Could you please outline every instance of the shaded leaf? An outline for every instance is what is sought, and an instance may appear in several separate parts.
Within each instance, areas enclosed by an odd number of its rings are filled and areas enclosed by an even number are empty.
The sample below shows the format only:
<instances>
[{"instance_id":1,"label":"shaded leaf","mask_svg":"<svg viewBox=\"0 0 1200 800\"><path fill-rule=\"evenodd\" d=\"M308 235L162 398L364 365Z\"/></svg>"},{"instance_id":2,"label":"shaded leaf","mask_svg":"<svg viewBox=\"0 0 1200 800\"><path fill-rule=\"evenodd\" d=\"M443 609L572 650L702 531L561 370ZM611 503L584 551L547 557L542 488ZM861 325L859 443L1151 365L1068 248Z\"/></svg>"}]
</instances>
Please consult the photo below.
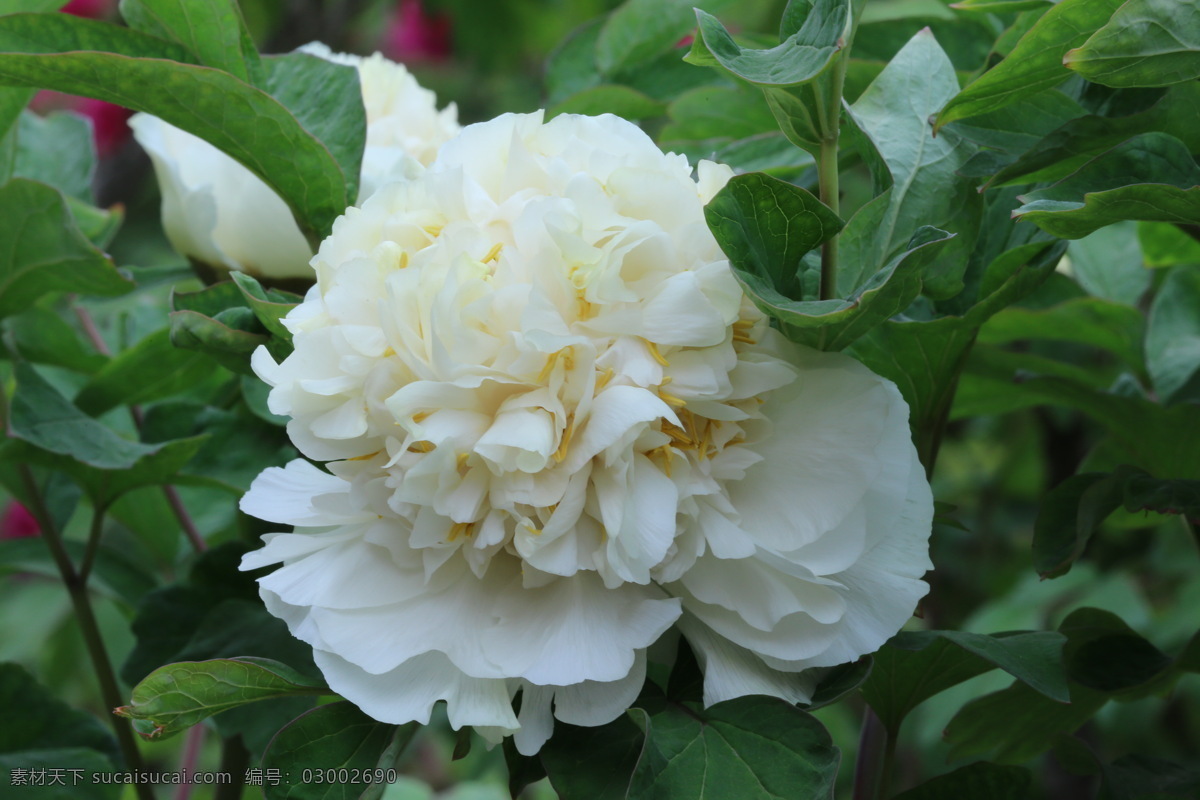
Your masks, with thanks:
<instances>
[{"instance_id":1,"label":"shaded leaf","mask_svg":"<svg viewBox=\"0 0 1200 800\"><path fill-rule=\"evenodd\" d=\"M1130 0L1118 9L1109 21L1079 47L1066 53L1063 60L1066 66L1090 81L1116 87L1162 86L1196 79L1200 74L1200 5L1192 0Z\"/></svg>"},{"instance_id":2,"label":"shaded leaf","mask_svg":"<svg viewBox=\"0 0 1200 800\"><path fill-rule=\"evenodd\" d=\"M42 118L30 111L21 112L17 128L17 146L12 176L38 181L54 187L67 196L88 202L92 199L91 183L95 169L96 155L93 140L92 127L84 117L71 112L54 112Z\"/></svg>"},{"instance_id":3,"label":"shaded leaf","mask_svg":"<svg viewBox=\"0 0 1200 800\"><path fill-rule=\"evenodd\" d=\"M554 789L562 800L625 800L629 795L630 785L641 756L646 736L625 714L612 722L599 727L579 727L557 722L553 736L537 754Z\"/></svg>"},{"instance_id":4,"label":"shaded leaf","mask_svg":"<svg viewBox=\"0 0 1200 800\"><path fill-rule=\"evenodd\" d=\"M630 87L612 84L591 87L571 96L550 108L546 115L547 119L565 113L592 115L611 113L632 120L642 119L659 115L664 111L664 104Z\"/></svg>"},{"instance_id":5,"label":"shaded leaf","mask_svg":"<svg viewBox=\"0 0 1200 800\"><path fill-rule=\"evenodd\" d=\"M89 374L97 371L108 361L107 357L95 351L91 344L83 341L77 331L58 314L48 309L35 307L10 317L6 321L9 337L8 345L20 359L34 363L49 364Z\"/></svg>"},{"instance_id":6,"label":"shaded leaf","mask_svg":"<svg viewBox=\"0 0 1200 800\"><path fill-rule=\"evenodd\" d=\"M1064 238L1079 238L1107 225L1126 219L1186 223L1200 223L1200 170L1184 145L1172 136L1159 133L1146 133L1133 138L1090 161L1073 174L1049 187L1031 192L1021 198L1025 204L1013 212L1014 216L1034 223L1050 234Z\"/></svg>"},{"instance_id":7,"label":"shaded leaf","mask_svg":"<svg viewBox=\"0 0 1200 800\"><path fill-rule=\"evenodd\" d=\"M1068 78L1071 73L1061 62L1067 50L1080 45L1095 31L1105 24L1123 0L1063 0L1045 12L1002 61L969 85L945 105L937 117L935 127L939 128L952 121L994 111L1020 99L1057 85Z\"/></svg>"},{"instance_id":8,"label":"shaded leaf","mask_svg":"<svg viewBox=\"0 0 1200 800\"><path fill-rule=\"evenodd\" d=\"M194 386L211 373L211 365L202 355L175 347L171 342L169 329L164 328L143 338L131 347L123 350L110 360L84 385L75 398L75 405L82 411L94 417L120 405L136 405L180 393Z\"/></svg>"},{"instance_id":9,"label":"shaded leaf","mask_svg":"<svg viewBox=\"0 0 1200 800\"><path fill-rule=\"evenodd\" d=\"M1028 769L1019 767L998 765L985 762L976 762L932 779L915 788L896 795L894 800L960 800L967 797L973 800L1027 800L1032 777Z\"/></svg>"},{"instance_id":10,"label":"shaded leaf","mask_svg":"<svg viewBox=\"0 0 1200 800\"><path fill-rule=\"evenodd\" d=\"M716 12L732 3L726 0L626 0L605 19L595 34L594 49L595 63L602 75L613 75L619 72L628 72L651 61L664 51L673 49L680 39L692 31L695 21L693 6L700 6Z\"/></svg>"},{"instance_id":11,"label":"shaded leaf","mask_svg":"<svg viewBox=\"0 0 1200 800\"><path fill-rule=\"evenodd\" d=\"M304 299L300 296L274 289L264 289L252 276L239 272L231 272L230 277L259 321L272 335L286 342L291 342L291 332L281 322L282 318Z\"/></svg>"},{"instance_id":12,"label":"shaded leaf","mask_svg":"<svg viewBox=\"0 0 1200 800\"><path fill-rule=\"evenodd\" d=\"M1154 387L1160 399L1167 404L1184 401L1200 399L1200 286L1200 266L1179 266L1171 270L1157 292L1150 311L1145 343L1147 364Z\"/></svg>"},{"instance_id":13,"label":"shaded leaf","mask_svg":"<svg viewBox=\"0 0 1200 800\"><path fill-rule=\"evenodd\" d=\"M418 729L416 722L398 726L385 724L370 718L349 702L343 701L318 707L298 717L281 730L270 743L262 761L263 769L278 769L283 774L299 775L305 770L349 770L360 773L393 768L400 753ZM305 783L296 781L263 785L264 797L270 800L345 800L380 796L386 783Z\"/></svg>"},{"instance_id":14,"label":"shaded leaf","mask_svg":"<svg viewBox=\"0 0 1200 800\"><path fill-rule=\"evenodd\" d=\"M1145 325L1143 315L1133 307L1095 298L1076 298L1047 308L1037 309L1012 306L996 314L980 330L978 342L992 344L1041 339L1072 342L1105 349L1115 354L1134 369L1140 369L1142 362L1140 348Z\"/></svg>"},{"instance_id":15,"label":"shaded leaf","mask_svg":"<svg viewBox=\"0 0 1200 800\"><path fill-rule=\"evenodd\" d=\"M163 739L172 736L215 714L246 704L283 696L328 693L323 683L308 678L284 664L266 659L238 658L169 664L154 671L133 688L129 705L122 707L115 712L134 721L134 728L147 739Z\"/></svg>"},{"instance_id":16,"label":"shaded leaf","mask_svg":"<svg viewBox=\"0 0 1200 800\"><path fill-rule=\"evenodd\" d=\"M925 700L968 679L999 667L1048 697L1064 703L1069 696L1061 652L1066 638L1055 632L1015 632L987 635L955 631L900 632L875 654L876 664L871 676L863 686L863 695L891 735L896 735L905 716Z\"/></svg>"},{"instance_id":17,"label":"shaded leaf","mask_svg":"<svg viewBox=\"0 0 1200 800\"><path fill-rule=\"evenodd\" d=\"M157 587L157 582L151 571L136 563L121 549L102 542L96 552L92 571L89 576L89 590L103 593L121 599L130 606L135 605L143 595ZM61 574L45 543L37 538L0 540L0 574L30 573L61 581ZM66 539L63 544L73 563L81 563L85 550L85 543Z\"/></svg>"},{"instance_id":18,"label":"shaded leaf","mask_svg":"<svg viewBox=\"0 0 1200 800\"><path fill-rule=\"evenodd\" d=\"M705 800L736 797L754 800L785 797L832 798L840 753L819 721L777 697L749 696L715 704L703 711L672 703L650 703L629 712L646 732L646 741L629 790L629 800L654 797Z\"/></svg>"},{"instance_id":19,"label":"shaded leaf","mask_svg":"<svg viewBox=\"0 0 1200 800\"><path fill-rule=\"evenodd\" d=\"M20 752L66 748L85 748L103 755L114 766L122 763L116 741L106 727L92 715L72 708L58 699L21 667L15 664L0 664L0 754L12 754Z\"/></svg>"},{"instance_id":20,"label":"shaded leaf","mask_svg":"<svg viewBox=\"0 0 1200 800\"><path fill-rule=\"evenodd\" d=\"M133 288L133 283L118 272L110 259L87 240L73 222L62 195L50 186L17 177L0 188L0 207L7 210L0 218L0 317L20 312L30 307L41 296L50 292L70 292L106 296L123 294Z\"/></svg>"}]
</instances>

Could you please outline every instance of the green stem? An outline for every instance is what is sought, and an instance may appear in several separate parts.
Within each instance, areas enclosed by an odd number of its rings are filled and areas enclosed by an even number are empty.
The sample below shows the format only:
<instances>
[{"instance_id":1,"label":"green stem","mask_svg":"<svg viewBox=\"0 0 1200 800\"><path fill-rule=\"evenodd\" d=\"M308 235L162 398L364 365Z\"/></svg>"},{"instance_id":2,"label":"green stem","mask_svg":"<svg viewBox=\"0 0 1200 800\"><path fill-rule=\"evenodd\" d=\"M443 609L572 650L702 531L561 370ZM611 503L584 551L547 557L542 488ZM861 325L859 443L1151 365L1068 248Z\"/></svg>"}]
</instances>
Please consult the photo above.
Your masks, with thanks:
<instances>
[{"instance_id":1,"label":"green stem","mask_svg":"<svg viewBox=\"0 0 1200 800\"><path fill-rule=\"evenodd\" d=\"M102 506L98 506L93 511L89 535L83 558L77 571L77 578L80 583L85 585L92 569L98 552L100 541L102 537L103 522L107 509Z\"/></svg>"},{"instance_id":2,"label":"green stem","mask_svg":"<svg viewBox=\"0 0 1200 800\"><path fill-rule=\"evenodd\" d=\"M216 789L214 800L239 800L244 786L246 773L250 763L250 754L244 744L240 735L236 735L223 740L221 759L218 771L230 775L230 783L219 784Z\"/></svg>"},{"instance_id":3,"label":"green stem","mask_svg":"<svg viewBox=\"0 0 1200 800\"><path fill-rule=\"evenodd\" d=\"M123 704L121 692L90 601L85 578L72 564L61 537L45 505L33 474L27 465L19 464L18 469L30 512L38 523L68 592L88 652L94 668L104 704L111 710ZM113 715L109 716L128 769L132 771L143 771L143 763L129 720ZM133 785L140 800L154 800L153 788L148 784L138 783ZM102 511L98 510L97 517L102 517ZM99 525L93 522L94 529Z\"/></svg>"},{"instance_id":4,"label":"green stem","mask_svg":"<svg viewBox=\"0 0 1200 800\"><path fill-rule=\"evenodd\" d=\"M871 708L866 707L864 714L855 766L852 800L876 800L882 785L883 768L886 757L888 735L881 721Z\"/></svg>"},{"instance_id":5,"label":"green stem","mask_svg":"<svg viewBox=\"0 0 1200 800\"><path fill-rule=\"evenodd\" d=\"M833 57L828 95L823 97L822 132L817 168L820 200L836 214L840 216L840 198L838 148L841 108L848 54L846 47ZM834 299L837 295L838 247L839 237L835 235L822 244L820 299Z\"/></svg>"}]
</instances>

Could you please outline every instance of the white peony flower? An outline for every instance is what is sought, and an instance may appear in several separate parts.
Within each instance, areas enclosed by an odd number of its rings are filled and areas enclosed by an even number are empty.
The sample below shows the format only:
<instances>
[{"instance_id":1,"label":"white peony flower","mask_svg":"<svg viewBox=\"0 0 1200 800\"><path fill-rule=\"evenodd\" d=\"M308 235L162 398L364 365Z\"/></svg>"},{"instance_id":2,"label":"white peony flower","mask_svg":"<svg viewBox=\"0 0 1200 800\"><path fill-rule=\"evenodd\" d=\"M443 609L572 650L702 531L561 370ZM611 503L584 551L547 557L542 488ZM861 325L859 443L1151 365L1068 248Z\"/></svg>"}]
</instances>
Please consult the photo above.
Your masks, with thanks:
<instances>
[{"instance_id":1,"label":"white peony flower","mask_svg":"<svg viewBox=\"0 0 1200 800\"><path fill-rule=\"evenodd\" d=\"M463 130L420 177L389 186L340 218L314 260L319 282L286 319L296 350L280 364L260 347L252 364L271 388L270 410L293 417L287 430L305 456L331 462L328 474L302 460L263 472L242 502L243 511L296 530L270 535L242 568L283 565L259 581L266 606L311 646L331 688L386 722L427 721L434 702L445 699L453 726L473 725L494 738L512 732L522 753L537 752L557 720L595 726L615 719L640 692L648 647L677 625L704 667L706 704L756 692L804 702L813 687L804 670L844 663L876 649L903 625L924 593L933 499L909 436L906 406L895 386L844 355L817 352L786 342L745 297L705 223L701 208L732 174L727 168L701 161L695 181L685 157L664 154L634 125L615 117L560 116L545 124L540 114L504 116Z\"/></svg>"},{"instance_id":2,"label":"white peony flower","mask_svg":"<svg viewBox=\"0 0 1200 800\"><path fill-rule=\"evenodd\" d=\"M210 267L240 271L266 278L312 278L308 263L313 254L285 202L249 170L212 145L149 114L138 113L129 122L136 139L151 157L161 190L163 227L174 249ZM438 112L434 93L421 87L404 66L389 61L378 53L368 58L333 53L324 44L311 43L300 50L327 60L357 67L367 119L367 134L361 170L358 203L364 201L387 182L410 177L434 160L438 147L459 131L454 103Z\"/></svg>"}]
</instances>

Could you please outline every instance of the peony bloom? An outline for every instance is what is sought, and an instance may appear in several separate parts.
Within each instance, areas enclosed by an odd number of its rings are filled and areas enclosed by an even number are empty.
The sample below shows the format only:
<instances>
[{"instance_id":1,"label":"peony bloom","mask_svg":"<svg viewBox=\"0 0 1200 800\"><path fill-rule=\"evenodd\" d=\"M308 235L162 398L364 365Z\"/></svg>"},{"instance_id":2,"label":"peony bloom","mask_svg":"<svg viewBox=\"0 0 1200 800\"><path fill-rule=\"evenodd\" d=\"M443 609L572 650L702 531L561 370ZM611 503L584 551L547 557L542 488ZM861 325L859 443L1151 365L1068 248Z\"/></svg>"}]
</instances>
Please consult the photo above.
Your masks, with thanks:
<instances>
[{"instance_id":1,"label":"peony bloom","mask_svg":"<svg viewBox=\"0 0 1200 800\"><path fill-rule=\"evenodd\" d=\"M265 536L265 547L244 557L243 569L283 565L258 581L266 607L311 647L331 687L383 722L427 721L434 702L445 699L453 726L473 725L492 738L512 733L521 752L536 753L559 721L598 726L621 715L643 686L647 649L674 627L688 639L705 671L705 703L759 693L804 702L812 688L810 668L837 665L876 649L902 626L923 594L933 502L908 432L907 409L895 386L844 355L817 352L785 341L743 294L703 218L702 207L732 174L728 168L701 161L696 181L684 156L663 154L635 125L615 117L560 116L545 124L540 114L508 115L464 129L416 180L390 185L340 218L313 261L319 281L286 319L296 350L279 364L261 347L252 364L271 388L270 410L291 416L288 433L305 456L329 463L329 474L302 460L260 474L241 504L252 515L296 529Z\"/></svg>"},{"instance_id":2,"label":"peony bloom","mask_svg":"<svg viewBox=\"0 0 1200 800\"><path fill-rule=\"evenodd\" d=\"M241 271L267 278L310 278L311 249L283 200L249 170L212 145L153 116L141 113L129 120L135 137L152 159L162 194L163 227L174 248L183 254L213 268ZM330 61L358 67L367 121L367 132L358 202L364 201L387 181L408 178L433 160L439 146L459 131L454 103L438 112L434 93L421 87L402 65L390 62L378 53L368 58L336 54L320 43L313 43L300 50Z\"/></svg>"}]
</instances>

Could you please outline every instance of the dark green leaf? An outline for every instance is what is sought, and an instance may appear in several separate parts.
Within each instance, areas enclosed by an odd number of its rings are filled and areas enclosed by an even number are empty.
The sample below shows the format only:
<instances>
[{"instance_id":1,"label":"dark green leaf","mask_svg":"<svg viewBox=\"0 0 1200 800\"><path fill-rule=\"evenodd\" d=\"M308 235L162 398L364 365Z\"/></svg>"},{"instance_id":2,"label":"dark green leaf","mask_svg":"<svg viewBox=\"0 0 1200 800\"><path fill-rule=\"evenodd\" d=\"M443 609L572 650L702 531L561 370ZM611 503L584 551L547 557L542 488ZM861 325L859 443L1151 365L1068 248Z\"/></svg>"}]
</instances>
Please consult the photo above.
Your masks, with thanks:
<instances>
[{"instance_id":1,"label":"dark green leaf","mask_svg":"<svg viewBox=\"0 0 1200 800\"><path fill-rule=\"evenodd\" d=\"M1093 157L1136 135L1157 130L1179 138L1193 151L1200 150L1200 84L1189 83L1174 87L1155 102L1150 108L1133 113L1110 116L1087 115L1067 122L1047 135L1013 162L998 171L989 181L989 185L998 185L1057 180L1069 175Z\"/></svg>"},{"instance_id":2,"label":"dark green leaf","mask_svg":"<svg viewBox=\"0 0 1200 800\"><path fill-rule=\"evenodd\" d=\"M949 7L965 11L974 11L992 13L1003 13L1042 9L1048 9L1054 4L1055 0L959 0L959 2L951 3Z\"/></svg>"},{"instance_id":3,"label":"dark green leaf","mask_svg":"<svg viewBox=\"0 0 1200 800\"><path fill-rule=\"evenodd\" d=\"M1021 198L1026 203L1013 212L1014 216L1033 222L1050 234L1064 238L1079 238L1107 225L1126 219L1189 223L1200 223L1200 171L1187 149L1178 139L1162 133L1147 133L1133 138L1088 162L1075 173L1047 188L1031 192Z\"/></svg>"},{"instance_id":4,"label":"dark green leaf","mask_svg":"<svg viewBox=\"0 0 1200 800\"><path fill-rule=\"evenodd\" d=\"M18 363L14 370L18 385L12 400L10 415L10 435L19 440L11 442L4 449L4 459L24 459L66 472L79 481L96 505L106 505L123 493L139 486L166 483L195 454L203 442L201 437L150 445L123 439L106 426L82 413L65 399L28 364Z\"/></svg>"},{"instance_id":5,"label":"dark green leaf","mask_svg":"<svg viewBox=\"0 0 1200 800\"><path fill-rule=\"evenodd\" d=\"M280 730L267 749L262 762L264 769L278 769L281 773L298 776L305 770L349 770L360 773L393 768L399 755L418 728L416 723L394 726L371 719L349 702L343 701L318 707L302 715ZM305 783L298 781L263 786L266 800L347 800L379 796L386 787L384 783Z\"/></svg>"},{"instance_id":6,"label":"dark green leaf","mask_svg":"<svg viewBox=\"0 0 1200 800\"><path fill-rule=\"evenodd\" d=\"M191 388L211 373L211 363L199 353L180 349L171 344L170 329L164 328L142 339L110 360L85 385L75 398L75 403L80 410L90 415L97 416L119 405L136 405L176 394Z\"/></svg>"},{"instance_id":7,"label":"dark green leaf","mask_svg":"<svg viewBox=\"0 0 1200 800\"><path fill-rule=\"evenodd\" d=\"M1064 481L1043 497L1036 522L1033 543L1034 566L1043 578L1059 577L1069 571L1073 563L1083 552L1097 525L1119 506L1121 501L1121 485L1109 475L1102 473L1087 473L1073 476Z\"/></svg>"},{"instance_id":8,"label":"dark green leaf","mask_svg":"<svg viewBox=\"0 0 1200 800\"><path fill-rule=\"evenodd\" d=\"M894 800L981 800L1028 800L1031 780L1030 771L1021 767L997 765L985 762L976 762L932 779L915 788L896 795Z\"/></svg>"},{"instance_id":9,"label":"dark green leaf","mask_svg":"<svg viewBox=\"0 0 1200 800\"><path fill-rule=\"evenodd\" d=\"M181 45L195 56L197 63L225 71L246 82L261 86L263 73L254 43L246 29L237 3L230 0L121 0L120 7L121 14L131 28Z\"/></svg>"},{"instance_id":10,"label":"dark green leaf","mask_svg":"<svg viewBox=\"0 0 1200 800\"><path fill-rule=\"evenodd\" d=\"M928 29L916 34L850 108L856 124L875 145L894 181L887 207L869 229L854 232L855 238L866 237L871 246L856 246L856 263L847 262L847 271L856 276L855 285L860 285L904 248L921 226L932 226L966 234L962 242L948 245L924 279L926 292L938 297L951 296L962 288L961 276L966 264L965 254L951 254L947 249L967 247L974 238L969 219L978 199L976 193L957 173L975 149L954 131L943 131L935 138L927 120L959 90L954 67ZM956 219L966 211L966 219Z\"/></svg>"},{"instance_id":11,"label":"dark green leaf","mask_svg":"<svg viewBox=\"0 0 1200 800\"><path fill-rule=\"evenodd\" d=\"M1163 86L1200 78L1200 5L1193 0L1130 0L1118 9L1108 23L1094 33L1082 46L1065 53L1064 64L1091 82L1117 87Z\"/></svg>"},{"instance_id":12,"label":"dark green leaf","mask_svg":"<svg viewBox=\"0 0 1200 800\"><path fill-rule=\"evenodd\" d=\"M1072 274L1083 288L1091 295L1128 306L1135 306L1150 286L1152 275L1144 266L1141 249L1136 235L1136 222L1118 222L1094 232L1086 237L1071 242L1068 251Z\"/></svg>"},{"instance_id":13,"label":"dark green leaf","mask_svg":"<svg viewBox=\"0 0 1200 800\"><path fill-rule=\"evenodd\" d=\"M711 140L730 141L777 131L775 121L760 92L744 85L734 87L713 85L696 88L686 92L670 104L668 111L671 122L661 133L660 140Z\"/></svg>"},{"instance_id":14,"label":"dark green leaf","mask_svg":"<svg viewBox=\"0 0 1200 800\"><path fill-rule=\"evenodd\" d=\"M117 800L121 795L120 785L93 782L100 779L99 773L110 773L114 771L113 761L95 750L76 747L59 748L36 749L13 753L0 754L0 787L16 786L9 796L36 793L37 800ZM52 775L62 776L62 784L39 785L30 791L29 775L39 770L48 784ZM22 785L16 785L18 770L26 770L26 782Z\"/></svg>"},{"instance_id":15,"label":"dark green leaf","mask_svg":"<svg viewBox=\"0 0 1200 800\"><path fill-rule=\"evenodd\" d=\"M1172 659L1164 654L1137 633L1117 615L1105 610L1085 607L1072 612L1063 622L1059 629L1070 638L1065 657L1073 683L1111 695L1128 691L1165 677L1172 664Z\"/></svg>"},{"instance_id":16,"label":"dark green leaf","mask_svg":"<svg viewBox=\"0 0 1200 800\"><path fill-rule=\"evenodd\" d=\"M603 23L597 32L594 47L595 63L603 75L613 75L619 72L628 72L651 61L665 51L670 50L686 35L691 32L695 20L692 8L697 5L715 11L731 4L729 0L625 0Z\"/></svg>"},{"instance_id":17,"label":"dark green leaf","mask_svg":"<svg viewBox=\"0 0 1200 800\"><path fill-rule=\"evenodd\" d=\"M115 765L122 761L116 743L108 729L90 714L74 709L59 700L17 664L0 664L0 753L15 753L23 751L78 747L87 748L103 754Z\"/></svg>"},{"instance_id":18,"label":"dark green leaf","mask_svg":"<svg viewBox=\"0 0 1200 800\"><path fill-rule=\"evenodd\" d=\"M145 593L156 588L156 579L149 570L131 560L127 553L118 548L102 543L96 553L93 569L89 577L89 589L120 599L130 606L135 605ZM0 540L0 574L30 573L61 581L61 575L44 541L37 538ZM73 563L81 563L85 550L85 543L68 540L63 543Z\"/></svg>"},{"instance_id":19,"label":"dark green leaf","mask_svg":"<svg viewBox=\"0 0 1200 800\"><path fill-rule=\"evenodd\" d=\"M1069 696L1062 660L1063 636L1052 632L1021 632L987 635L955 631L924 631L899 633L875 655L875 665L871 676L863 686L863 695L889 732L895 735L906 715L923 701L961 682L999 667L1048 697L1064 703Z\"/></svg>"},{"instance_id":20,"label":"dark green leaf","mask_svg":"<svg viewBox=\"0 0 1200 800\"><path fill-rule=\"evenodd\" d=\"M811 701L803 706L806 710L812 710L833 704L862 685L869 677L873 669L873 657L864 656L856 661L827 669L819 679L813 692Z\"/></svg>"},{"instance_id":21,"label":"dark green leaf","mask_svg":"<svg viewBox=\"0 0 1200 800\"><path fill-rule=\"evenodd\" d=\"M1169 403L1200 399L1200 266L1180 266L1172 269L1159 289L1151 308L1145 345L1147 364L1156 392L1164 403Z\"/></svg>"},{"instance_id":22,"label":"dark green leaf","mask_svg":"<svg viewBox=\"0 0 1200 800\"><path fill-rule=\"evenodd\" d=\"M552 51L546 61L545 80L546 101L548 105L554 105L576 94L601 83L603 79L596 64L595 57L596 42L605 19L597 19L586 23L575 30Z\"/></svg>"},{"instance_id":23,"label":"dark green leaf","mask_svg":"<svg viewBox=\"0 0 1200 800\"><path fill-rule=\"evenodd\" d=\"M24 179L13 179L0 188L0 207L7 210L0 218L0 318L29 308L37 298L49 292L65 291L106 296L118 295L133 289L133 283L120 274L108 257L89 242L74 224L61 194L49 186Z\"/></svg>"},{"instance_id":24,"label":"dark green leaf","mask_svg":"<svg viewBox=\"0 0 1200 800\"><path fill-rule=\"evenodd\" d=\"M17 145L13 176L38 181L54 187L65 195L89 202L92 196L91 183L95 167L96 155L92 137L92 127L84 117L68 112L55 112L43 118L27 110L20 115L17 130Z\"/></svg>"},{"instance_id":25,"label":"dark green leaf","mask_svg":"<svg viewBox=\"0 0 1200 800\"><path fill-rule=\"evenodd\" d=\"M163 739L174 735L213 715L246 704L282 696L316 694L328 692L323 683L312 680L281 663L266 659L238 658L169 664L154 671L133 688L130 704L117 710L120 715L132 719L139 733L149 739Z\"/></svg>"},{"instance_id":26,"label":"dark green leaf","mask_svg":"<svg viewBox=\"0 0 1200 800\"><path fill-rule=\"evenodd\" d=\"M1133 754L1125 756L1103 767L1106 789L1113 800L1188 800L1195 797L1200 790L1200 766L1194 762L1190 764L1180 764L1149 756Z\"/></svg>"},{"instance_id":27,"label":"dark green leaf","mask_svg":"<svg viewBox=\"0 0 1200 800\"><path fill-rule=\"evenodd\" d=\"M311 239L326 236L334 221L356 197L359 164L365 128L356 70L299 53L266 60L268 91L260 90L222 71L189 63L194 57L183 47L138 32L67 15L17 15L0 18L0 63L0 80L11 85L44 87L105 100L157 116L212 143L249 168L284 198Z\"/></svg>"},{"instance_id":28,"label":"dark green leaf","mask_svg":"<svg viewBox=\"0 0 1200 800\"><path fill-rule=\"evenodd\" d=\"M1057 85L1068 78L1070 73L1061 61L1068 50L1081 44L1095 31L1107 22L1123 0L1062 0L1046 12L1002 61L960 92L938 114L936 124L937 129L952 121L994 111L1020 99Z\"/></svg>"},{"instance_id":29,"label":"dark green leaf","mask_svg":"<svg viewBox=\"0 0 1200 800\"><path fill-rule=\"evenodd\" d=\"M1141 248L1145 267L1155 268L1185 264L1200 264L1200 242L1174 225L1168 223L1140 222L1137 226L1137 237Z\"/></svg>"},{"instance_id":30,"label":"dark green leaf","mask_svg":"<svg viewBox=\"0 0 1200 800\"><path fill-rule=\"evenodd\" d=\"M656 116L663 112L665 105L634 89L619 85L607 84L591 87L569 97L549 109L545 117L550 118L565 113L592 115L611 113L628 119L635 120Z\"/></svg>"},{"instance_id":31,"label":"dark green leaf","mask_svg":"<svg viewBox=\"0 0 1200 800\"><path fill-rule=\"evenodd\" d=\"M20 359L35 363L48 364L90 374L100 369L108 359L82 340L78 332L58 314L47 309L35 307L6 319L10 347Z\"/></svg>"},{"instance_id":32,"label":"dark green leaf","mask_svg":"<svg viewBox=\"0 0 1200 800\"><path fill-rule=\"evenodd\" d=\"M779 45L765 51L740 47L717 19L701 10L696 11L698 30L687 60L700 65L719 64L741 78L757 85L774 87L793 86L810 81L823 71L833 57L843 46L851 26L851 3L847 0L815 0L811 3L794 3L788 10L804 8L807 13L798 29L786 36Z\"/></svg>"},{"instance_id":33,"label":"dark green leaf","mask_svg":"<svg viewBox=\"0 0 1200 800\"><path fill-rule=\"evenodd\" d=\"M213 357L223 366L233 371L248 375L254 374L249 365L250 354L260 345L268 343L269 337L264 334L239 329L194 311L184 310L172 312L170 338L175 347L199 351ZM253 313L248 309L244 309L253 321Z\"/></svg>"},{"instance_id":34,"label":"dark green leaf","mask_svg":"<svg viewBox=\"0 0 1200 800\"><path fill-rule=\"evenodd\" d=\"M739 275L752 277L756 284L770 289L786 298L800 298L799 271L802 257L841 230L843 223L833 212L808 191L759 173L734 177L705 207L705 217L717 240Z\"/></svg>"},{"instance_id":35,"label":"dark green leaf","mask_svg":"<svg viewBox=\"0 0 1200 800\"><path fill-rule=\"evenodd\" d=\"M645 735L625 714L612 722L598 727L578 727L556 722L554 734L537 755L552 785L562 800L624 800L629 796L630 784L642 753Z\"/></svg>"},{"instance_id":36,"label":"dark green leaf","mask_svg":"<svg viewBox=\"0 0 1200 800\"><path fill-rule=\"evenodd\" d=\"M781 699L761 696L747 696L714 705L703 711L672 703L649 703L630 712L646 731L646 741L627 796L632 800L665 797L681 800L720 800L734 797L747 800L774 800L785 797L832 798L840 754L820 722Z\"/></svg>"},{"instance_id":37,"label":"dark green leaf","mask_svg":"<svg viewBox=\"0 0 1200 800\"><path fill-rule=\"evenodd\" d=\"M978 342L992 344L1041 339L1079 343L1109 350L1135 369L1140 369L1142 361L1140 349L1144 327L1144 316L1132 307L1094 298L1078 298L1043 309L1035 309L1012 306L996 314L980 330Z\"/></svg>"}]
</instances>

